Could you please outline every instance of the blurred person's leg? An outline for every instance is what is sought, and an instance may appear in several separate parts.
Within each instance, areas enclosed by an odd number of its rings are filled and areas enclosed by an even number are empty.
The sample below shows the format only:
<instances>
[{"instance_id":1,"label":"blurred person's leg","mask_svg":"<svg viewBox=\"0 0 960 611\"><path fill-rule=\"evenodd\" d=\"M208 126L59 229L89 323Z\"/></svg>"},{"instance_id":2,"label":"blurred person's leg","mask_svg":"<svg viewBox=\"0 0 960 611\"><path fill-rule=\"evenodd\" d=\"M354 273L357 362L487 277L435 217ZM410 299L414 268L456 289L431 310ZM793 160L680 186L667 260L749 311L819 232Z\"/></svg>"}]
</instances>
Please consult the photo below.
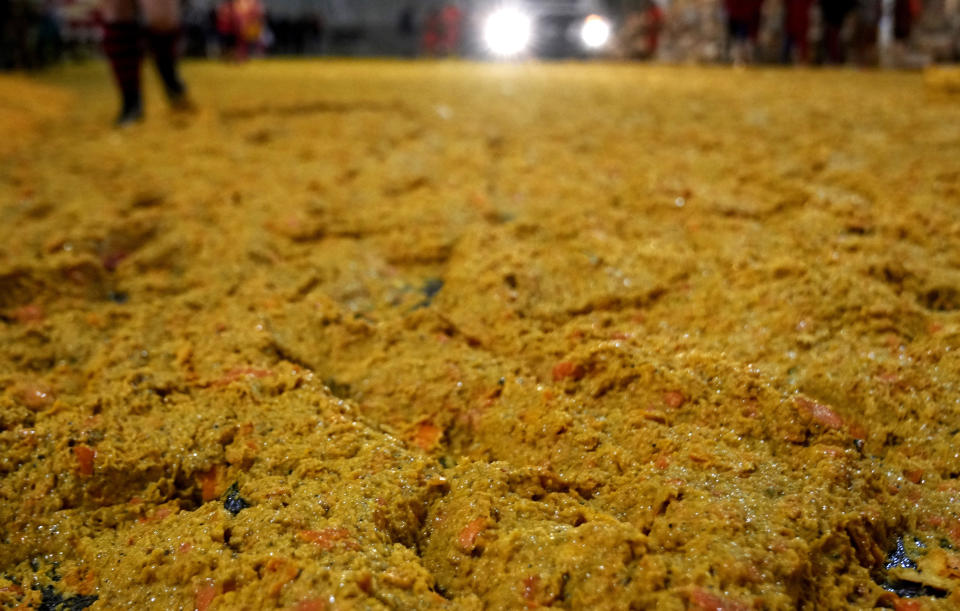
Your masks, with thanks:
<instances>
[{"instance_id":1,"label":"blurred person's leg","mask_svg":"<svg viewBox=\"0 0 960 611\"><path fill-rule=\"evenodd\" d=\"M136 7L133 0L103 0L101 8L104 19L103 49L111 66L121 97L121 110L117 120L117 125L125 125L143 118L140 81L140 67L142 51L140 45L140 28L137 20Z\"/></svg>"},{"instance_id":2,"label":"blurred person's leg","mask_svg":"<svg viewBox=\"0 0 960 611\"><path fill-rule=\"evenodd\" d=\"M757 50L759 47L759 38L761 23L761 13L759 9L750 17L747 23L746 50L746 59L747 63L752 63L756 62Z\"/></svg>"},{"instance_id":3,"label":"blurred person's leg","mask_svg":"<svg viewBox=\"0 0 960 611\"><path fill-rule=\"evenodd\" d=\"M734 61L734 50L736 43L736 20L731 17L727 17L727 33L725 51L725 57L726 61L730 62Z\"/></svg>"},{"instance_id":4,"label":"blurred person's leg","mask_svg":"<svg viewBox=\"0 0 960 611\"><path fill-rule=\"evenodd\" d=\"M842 44L841 35L841 27L835 24L826 24L824 30L824 35L826 43L827 53L829 63L836 64L842 64L845 60L845 56Z\"/></svg>"},{"instance_id":5,"label":"blurred person's leg","mask_svg":"<svg viewBox=\"0 0 960 611\"><path fill-rule=\"evenodd\" d=\"M806 65L810 59L810 45L809 40L811 0L787 0L785 7L784 32L785 32L784 59L785 64L792 61Z\"/></svg>"},{"instance_id":6,"label":"blurred person's leg","mask_svg":"<svg viewBox=\"0 0 960 611\"><path fill-rule=\"evenodd\" d=\"M738 28L738 23L736 19L729 17L727 23L727 34L726 57L727 62L736 63L740 60L739 59L740 42Z\"/></svg>"},{"instance_id":7,"label":"blurred person's leg","mask_svg":"<svg viewBox=\"0 0 960 611\"><path fill-rule=\"evenodd\" d=\"M789 64L793 63L794 38L789 32L785 32L781 49L781 64Z\"/></svg>"},{"instance_id":8,"label":"blurred person's leg","mask_svg":"<svg viewBox=\"0 0 960 611\"><path fill-rule=\"evenodd\" d=\"M168 98L175 109L189 109L191 105L186 96L186 89L179 75L177 67L178 44L181 32L180 23L180 4L178 0L139 0L140 8L148 33L148 40L157 71L161 78Z\"/></svg>"},{"instance_id":9,"label":"blurred person's leg","mask_svg":"<svg viewBox=\"0 0 960 611\"><path fill-rule=\"evenodd\" d=\"M808 35L805 30L803 33L798 33L795 41L797 49L799 63L806 65L810 63L810 44Z\"/></svg>"},{"instance_id":10,"label":"blurred person's leg","mask_svg":"<svg viewBox=\"0 0 960 611\"><path fill-rule=\"evenodd\" d=\"M795 56L796 62L800 64L809 64L810 58L809 22L806 18L798 22L793 30L789 35Z\"/></svg>"},{"instance_id":11,"label":"blurred person's leg","mask_svg":"<svg viewBox=\"0 0 960 611\"><path fill-rule=\"evenodd\" d=\"M749 62L751 53L750 44L750 25L748 21L731 18L728 23L729 37L728 60L737 65L742 65Z\"/></svg>"}]
</instances>

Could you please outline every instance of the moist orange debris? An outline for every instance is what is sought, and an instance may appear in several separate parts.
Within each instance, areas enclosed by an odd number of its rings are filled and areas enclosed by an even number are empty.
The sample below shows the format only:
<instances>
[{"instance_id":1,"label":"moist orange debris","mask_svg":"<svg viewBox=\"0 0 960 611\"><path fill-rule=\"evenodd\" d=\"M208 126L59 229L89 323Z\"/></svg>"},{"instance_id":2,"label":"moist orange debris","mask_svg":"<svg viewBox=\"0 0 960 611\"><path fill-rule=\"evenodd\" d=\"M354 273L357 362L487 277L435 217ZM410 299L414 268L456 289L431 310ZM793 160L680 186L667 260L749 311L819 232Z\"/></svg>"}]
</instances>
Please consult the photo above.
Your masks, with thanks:
<instances>
[{"instance_id":1,"label":"moist orange debris","mask_svg":"<svg viewBox=\"0 0 960 611\"><path fill-rule=\"evenodd\" d=\"M909 72L695 68L644 65L270 60L237 67L194 61L183 68L199 111L188 117L168 115L150 80L146 122L120 132L109 128L115 93L103 64L73 65L34 77L0 77L0 606L5 608L200 609L770 609L956 608L959 600L960 330L960 105L953 93Z\"/></svg>"}]
</instances>

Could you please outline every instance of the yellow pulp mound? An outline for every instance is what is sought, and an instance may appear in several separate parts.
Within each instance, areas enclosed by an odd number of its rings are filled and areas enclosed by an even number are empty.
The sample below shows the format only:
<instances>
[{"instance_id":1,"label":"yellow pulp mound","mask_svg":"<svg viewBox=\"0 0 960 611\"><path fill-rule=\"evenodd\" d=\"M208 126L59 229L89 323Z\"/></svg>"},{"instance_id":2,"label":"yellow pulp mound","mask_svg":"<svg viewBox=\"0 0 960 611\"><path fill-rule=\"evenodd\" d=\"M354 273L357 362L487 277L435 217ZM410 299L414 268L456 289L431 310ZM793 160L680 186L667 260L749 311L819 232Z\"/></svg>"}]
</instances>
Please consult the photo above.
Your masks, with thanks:
<instances>
[{"instance_id":1,"label":"yellow pulp mound","mask_svg":"<svg viewBox=\"0 0 960 611\"><path fill-rule=\"evenodd\" d=\"M67 68L34 83L0 80L0 101L30 86L36 103L15 107L22 134L0 163L0 605L19 608L246 609L736 609L957 608L960 594L960 105L948 88L926 86L923 74L705 69L631 66L272 61L242 65L193 64L184 69L200 112L187 118L170 115L150 80L146 123L121 131L108 128L115 98L104 65Z\"/></svg>"}]
</instances>

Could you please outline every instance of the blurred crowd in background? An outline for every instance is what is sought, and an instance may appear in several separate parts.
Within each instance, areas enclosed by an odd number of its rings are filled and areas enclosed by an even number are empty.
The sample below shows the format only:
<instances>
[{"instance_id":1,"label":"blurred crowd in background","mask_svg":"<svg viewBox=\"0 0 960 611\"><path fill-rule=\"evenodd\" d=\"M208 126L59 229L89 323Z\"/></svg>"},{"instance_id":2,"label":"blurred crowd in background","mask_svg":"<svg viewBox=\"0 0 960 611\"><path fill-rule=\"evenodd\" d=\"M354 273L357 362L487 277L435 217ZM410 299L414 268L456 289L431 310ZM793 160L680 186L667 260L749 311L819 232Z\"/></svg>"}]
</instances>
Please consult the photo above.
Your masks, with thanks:
<instances>
[{"instance_id":1,"label":"blurred crowd in background","mask_svg":"<svg viewBox=\"0 0 960 611\"><path fill-rule=\"evenodd\" d=\"M960 0L722 0L720 7L706 0L673 0L656 20L662 23L661 43L655 52L658 58L668 61L701 61L766 62L831 64L886 65L904 67L920 67L931 62L955 62L960 60Z\"/></svg>"},{"instance_id":2,"label":"blurred crowd in background","mask_svg":"<svg viewBox=\"0 0 960 611\"><path fill-rule=\"evenodd\" d=\"M603 56L627 59L690 62L845 64L919 67L931 62L960 62L960 0L609 0L604 5L615 26L615 33ZM182 0L182 49L187 56L242 61L254 55L345 55L448 56L466 55L463 42L471 8L469 0L451 1L269 0ZM98 54L102 33L97 0L3 0L0 4L0 69L35 69L62 60L81 59Z\"/></svg>"}]
</instances>

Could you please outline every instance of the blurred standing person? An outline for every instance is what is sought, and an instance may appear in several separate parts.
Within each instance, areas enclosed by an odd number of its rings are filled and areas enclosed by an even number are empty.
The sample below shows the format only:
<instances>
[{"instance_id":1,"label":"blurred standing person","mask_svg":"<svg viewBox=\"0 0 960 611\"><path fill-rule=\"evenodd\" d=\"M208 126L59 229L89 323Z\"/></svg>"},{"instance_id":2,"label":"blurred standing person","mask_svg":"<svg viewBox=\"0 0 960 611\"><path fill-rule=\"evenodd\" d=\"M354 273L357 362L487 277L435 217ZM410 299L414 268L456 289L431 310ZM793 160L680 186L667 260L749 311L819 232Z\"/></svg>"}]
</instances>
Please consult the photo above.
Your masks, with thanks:
<instances>
[{"instance_id":1,"label":"blurred standing person","mask_svg":"<svg viewBox=\"0 0 960 611\"><path fill-rule=\"evenodd\" d=\"M823 25L823 41L825 46L827 63L841 64L845 62L846 57L841 38L841 33L844 23L855 5L855 0L820 0Z\"/></svg>"},{"instance_id":2,"label":"blurred standing person","mask_svg":"<svg viewBox=\"0 0 960 611\"><path fill-rule=\"evenodd\" d=\"M298 22L302 35L302 50L298 50L298 53L306 53L312 48L318 50L322 49L326 25L323 16L319 13L311 13L303 16Z\"/></svg>"},{"instance_id":3,"label":"blurred standing person","mask_svg":"<svg viewBox=\"0 0 960 611\"><path fill-rule=\"evenodd\" d=\"M879 27L882 14L882 0L859 0L857 10L857 20L855 32L855 61L862 66L869 65L875 65L879 60L877 46L879 35Z\"/></svg>"},{"instance_id":4,"label":"blurred standing person","mask_svg":"<svg viewBox=\"0 0 960 611\"><path fill-rule=\"evenodd\" d=\"M728 34L728 58L736 64L749 63L753 61L757 41L759 33L763 0L725 0L725 6L727 14Z\"/></svg>"},{"instance_id":5,"label":"blurred standing person","mask_svg":"<svg viewBox=\"0 0 960 611\"><path fill-rule=\"evenodd\" d=\"M795 61L806 65L810 60L809 47L810 14L813 0L784 0L784 42L782 56L783 63L791 63Z\"/></svg>"},{"instance_id":6,"label":"blurred standing person","mask_svg":"<svg viewBox=\"0 0 960 611\"><path fill-rule=\"evenodd\" d=\"M193 108L187 96L185 85L179 76L177 64L177 45L180 28L180 6L178 0L102 0L102 13L104 21L103 47L112 69L121 97L121 110L115 124L122 127L143 118L140 71L142 55L142 36L146 39L170 104L176 110L188 110Z\"/></svg>"},{"instance_id":7,"label":"blurred standing person","mask_svg":"<svg viewBox=\"0 0 960 611\"><path fill-rule=\"evenodd\" d=\"M442 30L440 52L445 55L454 55L459 51L462 13L458 6L453 3L446 3L441 10L440 14L440 18Z\"/></svg>"},{"instance_id":8,"label":"blurred standing person","mask_svg":"<svg viewBox=\"0 0 960 611\"><path fill-rule=\"evenodd\" d=\"M438 53L441 44L443 27L442 22L442 15L439 7L432 6L427 12L425 17L422 40L422 47L423 53L430 57L435 57Z\"/></svg>"},{"instance_id":9,"label":"blurred standing person","mask_svg":"<svg viewBox=\"0 0 960 611\"><path fill-rule=\"evenodd\" d=\"M13 47L12 40L12 19L11 2L4 1L0 3L0 69L9 69L13 67L13 58L8 56L11 52Z\"/></svg>"},{"instance_id":10,"label":"blurred standing person","mask_svg":"<svg viewBox=\"0 0 960 611\"><path fill-rule=\"evenodd\" d=\"M664 11L656 1L652 0L647 0L644 12L644 26L646 33L646 50L647 58L651 59L656 58L660 42L660 38L664 27L665 18Z\"/></svg>"},{"instance_id":11,"label":"blurred standing person","mask_svg":"<svg viewBox=\"0 0 960 611\"><path fill-rule=\"evenodd\" d=\"M404 50L404 55L412 57L416 55L416 38L417 30L415 12L413 5L409 3L404 6L399 14L397 22L397 33L402 43Z\"/></svg>"},{"instance_id":12,"label":"blurred standing person","mask_svg":"<svg viewBox=\"0 0 960 611\"><path fill-rule=\"evenodd\" d=\"M919 17L922 10L921 0L895 0L893 8L893 44L892 48L894 64L903 67L917 66L917 57L911 56L909 46L915 20Z\"/></svg>"},{"instance_id":13,"label":"blurred standing person","mask_svg":"<svg viewBox=\"0 0 960 611\"><path fill-rule=\"evenodd\" d=\"M412 36L416 33L415 14L412 4L408 4L400 11L397 25L398 33L403 36Z\"/></svg>"},{"instance_id":14,"label":"blurred standing person","mask_svg":"<svg viewBox=\"0 0 960 611\"><path fill-rule=\"evenodd\" d=\"M34 68L33 55L30 42L33 34L33 27L36 20L32 4L27 0L3 0L0 4L0 69Z\"/></svg>"},{"instance_id":15,"label":"blurred standing person","mask_svg":"<svg viewBox=\"0 0 960 611\"><path fill-rule=\"evenodd\" d=\"M257 0L233 0L233 6L234 22L236 27L237 49L237 59L242 61L246 59L253 53L261 50L262 37L263 33L264 11L262 4Z\"/></svg>"},{"instance_id":16,"label":"blurred standing person","mask_svg":"<svg viewBox=\"0 0 960 611\"><path fill-rule=\"evenodd\" d=\"M905 45L911 36L913 24L915 20L920 14L922 10L921 0L895 0L894 7L894 39L900 43Z\"/></svg>"},{"instance_id":17,"label":"blurred standing person","mask_svg":"<svg viewBox=\"0 0 960 611\"><path fill-rule=\"evenodd\" d=\"M217 4L215 16L216 28L220 50L221 58L224 59L235 57L237 40L237 28L234 10L233 2L229 0L223 0Z\"/></svg>"},{"instance_id":18,"label":"blurred standing person","mask_svg":"<svg viewBox=\"0 0 960 611\"><path fill-rule=\"evenodd\" d=\"M656 55L665 19L663 11L657 3L652 0L642 0L637 9L629 12L624 20L624 24L619 34L621 51L624 57L635 59L653 59Z\"/></svg>"},{"instance_id":19,"label":"blurred standing person","mask_svg":"<svg viewBox=\"0 0 960 611\"><path fill-rule=\"evenodd\" d=\"M40 14L36 37L36 55L39 66L49 65L59 60L63 53L63 40L61 32L61 23L58 15L56 2L52 0L43 0Z\"/></svg>"},{"instance_id":20,"label":"blurred standing person","mask_svg":"<svg viewBox=\"0 0 960 611\"><path fill-rule=\"evenodd\" d=\"M182 37L184 41L183 50L183 56L206 57L209 51L208 46L210 30L208 23L208 12L196 2L188 0L181 0L183 14L181 19Z\"/></svg>"}]
</instances>

